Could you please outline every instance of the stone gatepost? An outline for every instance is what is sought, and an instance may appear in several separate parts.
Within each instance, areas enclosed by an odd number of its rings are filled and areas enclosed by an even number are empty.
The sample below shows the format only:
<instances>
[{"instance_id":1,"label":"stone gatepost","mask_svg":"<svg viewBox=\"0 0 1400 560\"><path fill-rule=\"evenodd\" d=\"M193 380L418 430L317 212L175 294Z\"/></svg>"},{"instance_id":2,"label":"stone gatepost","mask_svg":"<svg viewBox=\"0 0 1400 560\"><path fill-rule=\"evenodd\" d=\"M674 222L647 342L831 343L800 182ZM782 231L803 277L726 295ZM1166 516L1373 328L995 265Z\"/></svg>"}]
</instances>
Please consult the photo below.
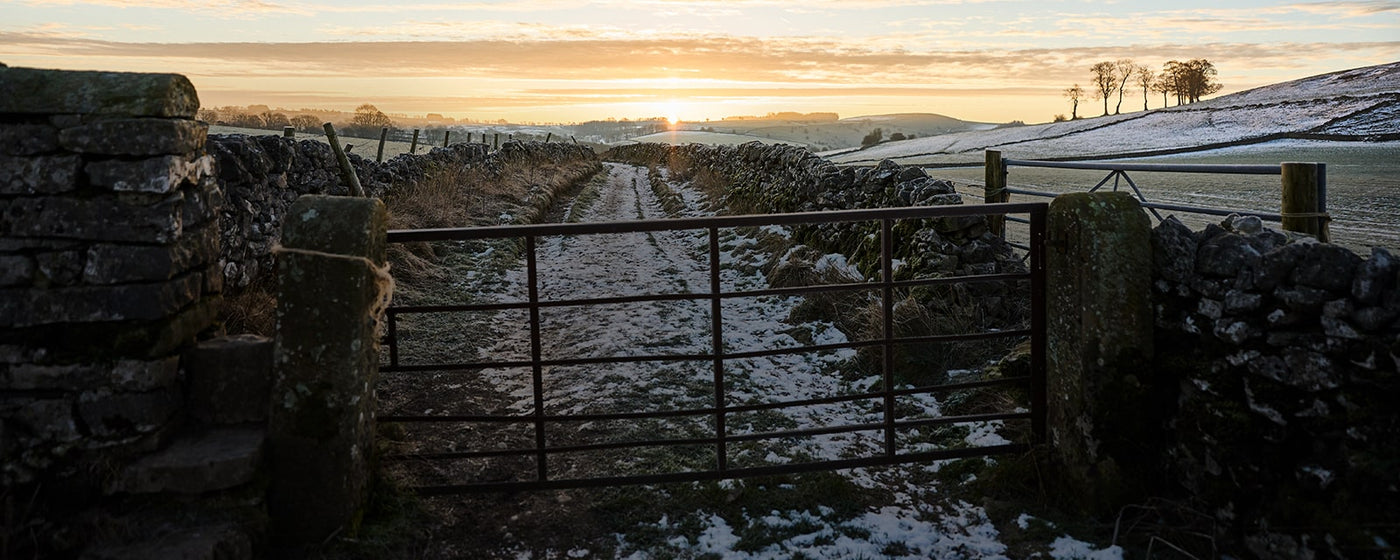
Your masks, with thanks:
<instances>
[{"instance_id":1,"label":"stone gatepost","mask_svg":"<svg viewBox=\"0 0 1400 560\"><path fill-rule=\"evenodd\" d=\"M303 195L288 211L278 252L278 300L274 376L269 417L269 436L272 479L268 500L274 538L285 543L319 542L340 529L353 534L369 489L374 419L373 389L378 368L378 315L392 290L385 266L386 210L378 199Z\"/></svg>"},{"instance_id":2,"label":"stone gatepost","mask_svg":"<svg viewBox=\"0 0 1400 560\"><path fill-rule=\"evenodd\" d=\"M1150 299L1152 263L1149 220L1136 200L1127 193L1078 193L1059 196L1049 206L1047 261L1048 365L1047 379L1049 440L1067 481L1089 509L1108 506L1131 493L1143 479L1142 467L1156 454L1145 453L1156 431L1151 403L1153 340L1153 318Z\"/></svg>"}]
</instances>

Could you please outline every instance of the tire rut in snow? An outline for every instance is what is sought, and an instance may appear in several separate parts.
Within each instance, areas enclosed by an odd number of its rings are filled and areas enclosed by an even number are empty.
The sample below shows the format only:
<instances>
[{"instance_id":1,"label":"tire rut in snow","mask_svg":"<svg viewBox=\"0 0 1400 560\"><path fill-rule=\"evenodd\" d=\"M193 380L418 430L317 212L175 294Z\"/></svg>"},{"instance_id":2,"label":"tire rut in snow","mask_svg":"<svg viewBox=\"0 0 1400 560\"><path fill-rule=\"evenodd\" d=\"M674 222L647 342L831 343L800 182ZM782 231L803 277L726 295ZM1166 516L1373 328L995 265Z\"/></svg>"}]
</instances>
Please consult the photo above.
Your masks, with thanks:
<instances>
[{"instance_id":1,"label":"tire rut in snow","mask_svg":"<svg viewBox=\"0 0 1400 560\"><path fill-rule=\"evenodd\" d=\"M708 269L698 256L704 240L692 231L590 235L541 239L537 250L540 299L550 300L708 292ZM666 301L542 309L541 314L542 358L547 359L588 358L651 355L703 354L709 350L709 309L706 301ZM712 401L711 372L702 362L658 362L549 367L542 372L547 414L590 414L666 410L700 407ZM703 437L708 429L707 419L675 419L667 421L603 421L551 426L550 445L598 443L646 438ZM581 221L591 222L651 219L664 215L643 169L609 164L609 180L599 200L583 214ZM607 470L645 462L658 457L629 458L619 451L562 456L551 468L551 476L578 476L604 465ZM519 412L534 410L531 385L518 375L511 391ZM500 351L528 350L528 336L501 342ZM704 450L690 449L690 455L704 456Z\"/></svg>"}]
</instances>

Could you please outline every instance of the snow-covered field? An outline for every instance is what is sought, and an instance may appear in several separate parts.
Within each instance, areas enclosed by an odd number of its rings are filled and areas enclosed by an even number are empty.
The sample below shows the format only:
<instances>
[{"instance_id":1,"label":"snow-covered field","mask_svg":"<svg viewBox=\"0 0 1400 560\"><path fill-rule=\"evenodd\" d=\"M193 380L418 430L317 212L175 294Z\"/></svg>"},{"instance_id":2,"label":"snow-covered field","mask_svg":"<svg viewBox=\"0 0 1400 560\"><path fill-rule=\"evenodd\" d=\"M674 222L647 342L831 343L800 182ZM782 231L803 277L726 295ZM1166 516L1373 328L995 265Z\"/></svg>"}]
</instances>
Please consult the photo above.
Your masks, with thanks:
<instances>
[{"instance_id":1,"label":"snow-covered field","mask_svg":"<svg viewBox=\"0 0 1400 560\"><path fill-rule=\"evenodd\" d=\"M1227 164L1277 164L1284 161L1326 162L1328 212L1334 217L1330 227L1333 241L1366 255L1372 246L1400 249L1400 141L1380 142L1352 142L1286 139L1271 142L1157 157L1126 160L1154 163ZM1136 172L1129 173L1148 200L1215 208L1277 213L1281 204L1281 187L1278 175L1181 174ZM1011 167L1007 179L1012 186L1050 192L1082 192L1095 185L1108 172ZM928 168L930 175L956 181L967 203L981 201L984 171L980 168ZM1178 217L1197 230L1208 222L1220 222L1219 217L1175 213ZM1013 200L1032 200L1016 195Z\"/></svg>"},{"instance_id":2,"label":"snow-covered field","mask_svg":"<svg viewBox=\"0 0 1400 560\"><path fill-rule=\"evenodd\" d=\"M1399 62L1286 82L1172 108L1040 125L951 134L882 144L863 150L829 155L834 162L869 166L883 159L931 166L930 175L960 181L970 203L981 199L983 150L996 149L1009 159L1103 159L1138 153L1137 161L1276 165L1282 162L1319 162L1327 164L1327 203L1334 241L1366 254L1371 246L1400 247L1400 66ZM1131 173L1149 201L1272 213L1279 213L1281 190L1278 176ZM1104 172L1012 168L1008 180L1011 186L1058 193L1085 191L1105 176ZM1177 213L1187 223L1197 228L1220 218Z\"/></svg>"},{"instance_id":3,"label":"snow-covered field","mask_svg":"<svg viewBox=\"0 0 1400 560\"><path fill-rule=\"evenodd\" d=\"M1048 124L952 134L881 144L866 149L831 156L838 163L867 164L890 158L903 163L979 162L985 149L1001 149L1006 157L1024 159L1069 157L1088 158L1128 153L1139 154L1172 150L1189 150L1215 145L1249 142L1289 135L1322 134L1362 141L1368 136L1400 134L1400 62L1275 84L1178 107Z\"/></svg>"},{"instance_id":4,"label":"snow-covered field","mask_svg":"<svg viewBox=\"0 0 1400 560\"><path fill-rule=\"evenodd\" d=\"M853 506L842 497L808 496L802 504L743 510L741 515L704 506L664 506L704 484L632 488L638 498L662 502L657 511L610 535L590 535L591 544L542 548L536 543L509 540L527 532L504 523L502 540L478 555L523 558L712 558L735 559L857 558L1005 558L1009 549L983 507L951 496L938 473L950 460L921 464L842 471L840 487L850 487L869 504ZM538 245L541 300L645 294L709 292L708 249L704 230L545 238ZM709 302L667 301L588 308L555 307L541 313L545 359L668 353L706 353L710 340ZM710 362L673 362L554 367L545 370L546 410L554 415L702 408L714 402ZM850 375L854 350L802 353L728 363L726 401L731 405L763 403L863 392L879 384L878 377ZM485 409L522 415L534 409L528 369L485 370L477 383L442 373L421 387L432 396L392 393L385 405L400 413L427 414ZM729 352L843 342L847 337L826 321L787 321L799 298L763 297L725 302L723 340ZM729 462L737 467L866 456L879 451L880 433L866 432L730 444ZM643 168L609 164L608 182L568 213L589 222L666 217ZM551 462L550 477L561 478L706 469L715 463L712 448L695 451L646 453L643 460L605 451ZM779 418L771 414L733 415L727 428L730 434L877 422L883 417L874 402L858 401L785 410ZM659 422L592 422L549 434L550 442L586 443L647 438L705 437L714 429L708 417ZM725 290L765 288L768 284L757 268L768 255L757 249L765 236L785 233L777 227L722 233L722 282ZM480 346L474 359L518 359L529 355L528 327L522 316L504 313L491 320L490 344ZM516 300L525 293L524 271L516 268L464 277L455 288L496 301ZM1122 558L1119 547L1098 548L1063 535L1039 548L1049 558ZM955 447L1005 444L1000 421L960 425ZM931 433L903 432L900 447L910 452L950 444ZM902 398L902 406L917 415L938 416L942 403L930 395ZM670 184L685 203L684 215L705 214L703 195L685 185ZM475 476L479 471L446 469L416 471L420 483L467 482L424 478ZM717 489L739 496L756 492L742 481L722 481ZM824 266L845 266L840 256L828 256ZM497 441L458 441L463 448ZM475 405L452 404L458 400L485 400ZM775 492L801 492L781 486ZM496 433L502 440L520 436Z\"/></svg>"}]
</instances>

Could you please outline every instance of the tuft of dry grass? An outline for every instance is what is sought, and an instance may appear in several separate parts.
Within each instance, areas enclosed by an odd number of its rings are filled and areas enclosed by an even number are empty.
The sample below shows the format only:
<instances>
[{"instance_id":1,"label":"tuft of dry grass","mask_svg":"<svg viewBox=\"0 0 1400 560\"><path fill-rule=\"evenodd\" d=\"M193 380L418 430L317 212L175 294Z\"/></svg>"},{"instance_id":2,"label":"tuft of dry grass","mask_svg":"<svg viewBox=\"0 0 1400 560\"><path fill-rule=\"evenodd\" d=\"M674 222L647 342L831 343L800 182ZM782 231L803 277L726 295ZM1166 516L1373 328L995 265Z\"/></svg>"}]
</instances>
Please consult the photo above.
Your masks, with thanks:
<instances>
[{"instance_id":1,"label":"tuft of dry grass","mask_svg":"<svg viewBox=\"0 0 1400 560\"><path fill-rule=\"evenodd\" d=\"M390 212L390 227L394 229L458 227L470 224L484 209L490 197L504 195L508 190L502 182L484 180L485 171L462 165L445 165L439 164L430 169L422 180L398 186L386 193L384 201Z\"/></svg>"},{"instance_id":2,"label":"tuft of dry grass","mask_svg":"<svg viewBox=\"0 0 1400 560\"><path fill-rule=\"evenodd\" d=\"M258 279L238 293L231 293L225 296L217 319L227 334L254 334L270 337L274 335L275 327L277 302L274 292L273 281L269 275Z\"/></svg>"},{"instance_id":3,"label":"tuft of dry grass","mask_svg":"<svg viewBox=\"0 0 1400 560\"><path fill-rule=\"evenodd\" d=\"M720 203L724 201L732 182L720 173L706 167L688 173L684 176L711 201L716 201L718 207L724 207ZM730 213L742 213L744 209L730 209Z\"/></svg>"},{"instance_id":4,"label":"tuft of dry grass","mask_svg":"<svg viewBox=\"0 0 1400 560\"><path fill-rule=\"evenodd\" d=\"M780 260L775 258L769 261L775 263L766 274L766 279L770 287L775 288L800 287L823 284L823 274L816 269L816 262L824 255L819 251L809 246L802 245L796 248Z\"/></svg>"}]
</instances>

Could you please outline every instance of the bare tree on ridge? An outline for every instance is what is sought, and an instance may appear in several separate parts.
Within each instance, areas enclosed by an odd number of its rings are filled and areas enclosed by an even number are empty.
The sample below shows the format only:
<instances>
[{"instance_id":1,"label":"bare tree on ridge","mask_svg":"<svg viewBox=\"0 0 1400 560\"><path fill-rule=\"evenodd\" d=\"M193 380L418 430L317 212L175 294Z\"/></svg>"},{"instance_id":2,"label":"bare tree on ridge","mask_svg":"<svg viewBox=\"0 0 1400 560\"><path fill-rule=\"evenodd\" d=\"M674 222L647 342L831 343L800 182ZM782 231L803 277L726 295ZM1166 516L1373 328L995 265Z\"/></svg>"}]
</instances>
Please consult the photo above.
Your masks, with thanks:
<instances>
[{"instance_id":1,"label":"bare tree on ridge","mask_svg":"<svg viewBox=\"0 0 1400 560\"><path fill-rule=\"evenodd\" d=\"M1108 102L1113 92L1117 89L1118 79L1116 72L1117 68L1114 62L1108 61L1105 61L1094 64L1090 69L1092 76L1093 84L1096 88L1095 95L1103 100L1104 106L1104 111L1103 116L1108 116Z\"/></svg>"}]
</instances>

